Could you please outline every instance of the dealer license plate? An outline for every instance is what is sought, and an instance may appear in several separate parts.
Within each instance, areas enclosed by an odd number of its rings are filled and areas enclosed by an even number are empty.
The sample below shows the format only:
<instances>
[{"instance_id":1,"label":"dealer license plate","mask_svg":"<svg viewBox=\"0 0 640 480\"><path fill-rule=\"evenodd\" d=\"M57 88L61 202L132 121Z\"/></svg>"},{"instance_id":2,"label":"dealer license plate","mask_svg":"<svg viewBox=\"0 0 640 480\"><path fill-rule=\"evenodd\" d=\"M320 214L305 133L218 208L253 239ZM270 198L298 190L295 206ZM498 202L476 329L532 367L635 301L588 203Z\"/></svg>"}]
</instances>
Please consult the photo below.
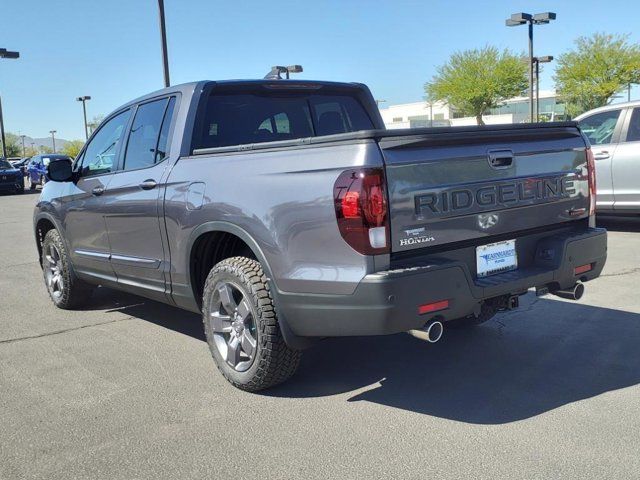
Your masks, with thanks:
<instances>
[{"instance_id":1,"label":"dealer license plate","mask_svg":"<svg viewBox=\"0 0 640 480\"><path fill-rule=\"evenodd\" d=\"M495 274L517 269L517 254L515 246L515 240L504 241L480 246L476 248L477 273L477 277L484 277Z\"/></svg>"}]
</instances>

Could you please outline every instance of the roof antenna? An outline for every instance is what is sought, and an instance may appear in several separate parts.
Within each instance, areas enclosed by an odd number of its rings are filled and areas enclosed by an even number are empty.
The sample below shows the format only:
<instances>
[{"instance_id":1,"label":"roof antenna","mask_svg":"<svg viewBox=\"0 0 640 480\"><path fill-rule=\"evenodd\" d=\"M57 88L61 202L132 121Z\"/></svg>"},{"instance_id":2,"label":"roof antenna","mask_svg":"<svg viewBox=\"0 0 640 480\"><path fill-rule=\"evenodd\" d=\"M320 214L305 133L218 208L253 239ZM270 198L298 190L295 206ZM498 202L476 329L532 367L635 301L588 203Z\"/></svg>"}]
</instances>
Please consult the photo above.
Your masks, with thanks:
<instances>
[{"instance_id":1,"label":"roof antenna","mask_svg":"<svg viewBox=\"0 0 640 480\"><path fill-rule=\"evenodd\" d=\"M263 78L269 80L282 80L281 74L286 74L286 79L290 79L290 73L299 73L303 71L303 67L300 65L292 65L288 66L273 66L268 74Z\"/></svg>"}]
</instances>

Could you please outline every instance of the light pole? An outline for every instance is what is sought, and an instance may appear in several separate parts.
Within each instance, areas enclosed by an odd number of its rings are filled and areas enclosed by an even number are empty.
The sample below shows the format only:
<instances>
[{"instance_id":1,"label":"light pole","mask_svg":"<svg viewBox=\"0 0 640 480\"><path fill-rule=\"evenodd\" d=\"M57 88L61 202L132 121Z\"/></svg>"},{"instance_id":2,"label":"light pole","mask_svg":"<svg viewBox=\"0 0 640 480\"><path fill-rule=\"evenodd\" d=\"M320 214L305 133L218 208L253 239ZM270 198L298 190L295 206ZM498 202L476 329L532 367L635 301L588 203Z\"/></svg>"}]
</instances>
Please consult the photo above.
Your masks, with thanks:
<instances>
[{"instance_id":1,"label":"light pole","mask_svg":"<svg viewBox=\"0 0 640 480\"><path fill-rule=\"evenodd\" d=\"M88 129L87 122L86 105L86 101L90 100L92 96L84 95L86 96L77 97L76 100L82 102L84 119L85 139L88 140Z\"/></svg>"},{"instance_id":2,"label":"light pole","mask_svg":"<svg viewBox=\"0 0 640 480\"><path fill-rule=\"evenodd\" d=\"M31 142L31 148L32 150L30 151L35 152L35 146L34 148L35 143L33 142Z\"/></svg>"},{"instance_id":3,"label":"light pole","mask_svg":"<svg viewBox=\"0 0 640 480\"><path fill-rule=\"evenodd\" d=\"M554 56L540 56L538 57L534 57L533 60L535 64L535 80L536 102L536 122L540 122L539 103L539 63L548 63L554 60Z\"/></svg>"},{"instance_id":4,"label":"light pole","mask_svg":"<svg viewBox=\"0 0 640 480\"><path fill-rule=\"evenodd\" d=\"M7 159L6 145L6 141L5 134L3 117L2 112L1 97L0 99L0 139L2 142L2 152L3 158ZM15 51L9 51L4 48L0 48L0 58L15 59L19 58L19 52Z\"/></svg>"},{"instance_id":5,"label":"light pole","mask_svg":"<svg viewBox=\"0 0 640 480\"><path fill-rule=\"evenodd\" d=\"M170 85L169 68L168 61L167 44L165 22L164 4L164 0L158 0L159 18L160 29L161 37L162 51L162 55L164 75L164 81L165 87L169 87Z\"/></svg>"},{"instance_id":6,"label":"light pole","mask_svg":"<svg viewBox=\"0 0 640 480\"><path fill-rule=\"evenodd\" d=\"M52 130L48 133L50 133L52 137L53 153L55 154L56 153L55 138L55 133L58 131L54 130Z\"/></svg>"},{"instance_id":7,"label":"light pole","mask_svg":"<svg viewBox=\"0 0 640 480\"><path fill-rule=\"evenodd\" d=\"M22 157L24 158L26 156L25 153L25 145L24 143L26 135L20 135L20 136L22 143Z\"/></svg>"},{"instance_id":8,"label":"light pole","mask_svg":"<svg viewBox=\"0 0 640 480\"><path fill-rule=\"evenodd\" d=\"M533 24L547 24L556 19L556 14L552 12L539 13L534 15L522 12L512 14L505 22L506 26L516 26L528 24L528 36L529 58L529 90L530 112L530 122L533 122L534 116L533 82L533 71L534 67L533 60Z\"/></svg>"}]
</instances>

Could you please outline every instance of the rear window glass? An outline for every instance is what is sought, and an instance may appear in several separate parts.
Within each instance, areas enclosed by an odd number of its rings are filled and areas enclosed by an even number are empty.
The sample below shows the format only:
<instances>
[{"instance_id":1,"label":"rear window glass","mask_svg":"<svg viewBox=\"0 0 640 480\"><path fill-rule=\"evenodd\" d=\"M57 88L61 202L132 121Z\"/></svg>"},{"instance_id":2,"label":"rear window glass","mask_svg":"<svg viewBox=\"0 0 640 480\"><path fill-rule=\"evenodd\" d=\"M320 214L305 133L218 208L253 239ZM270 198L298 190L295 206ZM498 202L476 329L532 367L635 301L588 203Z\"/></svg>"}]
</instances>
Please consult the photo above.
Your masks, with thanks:
<instances>
[{"instance_id":1,"label":"rear window glass","mask_svg":"<svg viewBox=\"0 0 640 480\"><path fill-rule=\"evenodd\" d=\"M276 141L335 134L371 129L374 125L366 112L356 98L346 95L331 95L315 94L278 96L247 93L245 94L213 94L208 98L204 114L204 124L200 134L195 142L195 148L207 148Z\"/></svg>"}]
</instances>

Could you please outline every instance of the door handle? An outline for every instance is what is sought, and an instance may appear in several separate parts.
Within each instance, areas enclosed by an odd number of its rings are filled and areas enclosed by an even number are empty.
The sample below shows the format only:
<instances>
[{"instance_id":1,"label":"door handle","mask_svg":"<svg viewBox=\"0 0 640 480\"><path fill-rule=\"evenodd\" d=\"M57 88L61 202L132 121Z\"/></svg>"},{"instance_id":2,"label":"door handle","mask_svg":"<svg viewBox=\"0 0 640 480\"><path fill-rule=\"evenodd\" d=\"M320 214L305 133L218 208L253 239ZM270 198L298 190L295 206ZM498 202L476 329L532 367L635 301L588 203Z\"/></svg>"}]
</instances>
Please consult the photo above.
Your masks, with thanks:
<instances>
[{"instance_id":1,"label":"door handle","mask_svg":"<svg viewBox=\"0 0 640 480\"><path fill-rule=\"evenodd\" d=\"M492 150L487 152L489 165L495 169L505 169L511 167L513 163L514 157L514 153L510 150Z\"/></svg>"},{"instance_id":2,"label":"door handle","mask_svg":"<svg viewBox=\"0 0 640 480\"><path fill-rule=\"evenodd\" d=\"M155 180L151 179L147 179L139 184L140 188L144 190L150 190L156 187L157 186L157 182Z\"/></svg>"},{"instance_id":3,"label":"door handle","mask_svg":"<svg viewBox=\"0 0 640 480\"><path fill-rule=\"evenodd\" d=\"M92 194L96 196L99 196L103 194L105 190L103 186L97 186L92 189Z\"/></svg>"},{"instance_id":4,"label":"door handle","mask_svg":"<svg viewBox=\"0 0 640 480\"><path fill-rule=\"evenodd\" d=\"M594 154L594 159L597 160L604 160L609 158L610 156L608 151L601 151Z\"/></svg>"}]
</instances>

